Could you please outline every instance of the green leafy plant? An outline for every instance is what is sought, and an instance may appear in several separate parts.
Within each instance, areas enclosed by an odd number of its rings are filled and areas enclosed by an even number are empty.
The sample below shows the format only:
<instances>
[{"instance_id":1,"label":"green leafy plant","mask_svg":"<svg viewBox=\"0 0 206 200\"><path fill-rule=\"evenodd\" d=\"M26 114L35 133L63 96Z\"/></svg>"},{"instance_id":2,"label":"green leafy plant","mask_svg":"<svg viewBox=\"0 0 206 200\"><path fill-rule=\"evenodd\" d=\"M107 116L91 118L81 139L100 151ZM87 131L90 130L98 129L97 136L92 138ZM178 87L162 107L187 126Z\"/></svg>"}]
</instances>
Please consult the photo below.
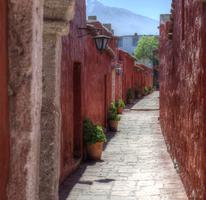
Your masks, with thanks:
<instances>
[{"instance_id":1,"label":"green leafy plant","mask_svg":"<svg viewBox=\"0 0 206 200\"><path fill-rule=\"evenodd\" d=\"M121 119L119 115L118 116L117 108L114 102L112 102L109 108L108 116L108 120L115 121L120 121L120 119Z\"/></svg>"},{"instance_id":2,"label":"green leafy plant","mask_svg":"<svg viewBox=\"0 0 206 200\"><path fill-rule=\"evenodd\" d=\"M118 99L120 100L117 100L115 104L117 109L120 108L125 108L125 104L123 100L122 99Z\"/></svg>"},{"instance_id":3,"label":"green leafy plant","mask_svg":"<svg viewBox=\"0 0 206 200\"><path fill-rule=\"evenodd\" d=\"M148 94L149 90L148 87L145 87L144 90L144 94Z\"/></svg>"},{"instance_id":4,"label":"green leafy plant","mask_svg":"<svg viewBox=\"0 0 206 200\"><path fill-rule=\"evenodd\" d=\"M159 41L157 37L153 36L144 36L142 37L141 37L139 41L136 50L135 48L135 53L134 53L136 58L139 60L146 59L150 60L150 62L153 62L155 58L154 55L154 51L158 49L159 43Z\"/></svg>"},{"instance_id":5,"label":"green leafy plant","mask_svg":"<svg viewBox=\"0 0 206 200\"><path fill-rule=\"evenodd\" d=\"M98 125L93 124L93 122L89 119L88 118L84 120L83 124L84 140L85 144L94 144L98 142L106 142L106 137L105 135L102 127Z\"/></svg>"},{"instance_id":6,"label":"green leafy plant","mask_svg":"<svg viewBox=\"0 0 206 200\"><path fill-rule=\"evenodd\" d=\"M134 93L132 89L130 87L127 91L127 100L135 99L134 98Z\"/></svg>"}]
</instances>

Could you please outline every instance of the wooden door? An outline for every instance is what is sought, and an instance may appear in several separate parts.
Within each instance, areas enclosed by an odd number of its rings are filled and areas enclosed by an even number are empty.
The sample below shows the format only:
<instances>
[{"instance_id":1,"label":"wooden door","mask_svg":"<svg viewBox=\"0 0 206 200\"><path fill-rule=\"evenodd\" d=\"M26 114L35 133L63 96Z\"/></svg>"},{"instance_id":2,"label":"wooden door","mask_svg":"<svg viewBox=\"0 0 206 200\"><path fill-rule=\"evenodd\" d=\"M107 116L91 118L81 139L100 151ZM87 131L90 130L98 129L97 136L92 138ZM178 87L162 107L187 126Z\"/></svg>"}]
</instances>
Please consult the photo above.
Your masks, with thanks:
<instances>
[{"instance_id":1,"label":"wooden door","mask_svg":"<svg viewBox=\"0 0 206 200\"><path fill-rule=\"evenodd\" d=\"M7 80L8 76L7 69L8 71L7 64L7 1L5 0L1 0L0 3L0 200L6 200L6 187L8 175L8 171L9 149L9 144L8 117L8 99L7 94L8 96L7 90L8 92L7 85L8 85Z\"/></svg>"}]
</instances>

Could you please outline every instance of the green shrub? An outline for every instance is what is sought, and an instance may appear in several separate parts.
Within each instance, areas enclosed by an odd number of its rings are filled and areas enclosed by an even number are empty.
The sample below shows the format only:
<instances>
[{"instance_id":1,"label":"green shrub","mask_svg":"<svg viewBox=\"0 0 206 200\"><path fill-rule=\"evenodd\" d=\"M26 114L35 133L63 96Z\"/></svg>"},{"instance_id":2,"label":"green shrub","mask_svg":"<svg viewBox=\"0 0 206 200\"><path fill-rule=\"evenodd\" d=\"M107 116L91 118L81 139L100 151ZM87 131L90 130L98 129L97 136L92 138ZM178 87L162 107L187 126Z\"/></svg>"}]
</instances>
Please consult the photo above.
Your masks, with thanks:
<instances>
[{"instance_id":1,"label":"green shrub","mask_svg":"<svg viewBox=\"0 0 206 200\"><path fill-rule=\"evenodd\" d=\"M120 108L125 108L125 104L123 100L122 99L118 99L120 100L117 100L115 104L117 109Z\"/></svg>"},{"instance_id":2,"label":"green shrub","mask_svg":"<svg viewBox=\"0 0 206 200\"><path fill-rule=\"evenodd\" d=\"M147 94L148 94L149 90L148 87L145 87L144 89L144 93Z\"/></svg>"},{"instance_id":3,"label":"green shrub","mask_svg":"<svg viewBox=\"0 0 206 200\"><path fill-rule=\"evenodd\" d=\"M98 142L106 142L106 137L105 135L102 127L98 125L93 124L93 122L89 119L85 119L83 123L84 140L84 143L87 144L94 144Z\"/></svg>"},{"instance_id":4,"label":"green shrub","mask_svg":"<svg viewBox=\"0 0 206 200\"><path fill-rule=\"evenodd\" d=\"M114 102L112 102L109 109L108 116L108 120L115 121L120 121L120 117L117 112L117 108Z\"/></svg>"},{"instance_id":5,"label":"green shrub","mask_svg":"<svg viewBox=\"0 0 206 200\"><path fill-rule=\"evenodd\" d=\"M134 94L132 89L130 87L127 91L127 100L135 99L134 98Z\"/></svg>"}]
</instances>

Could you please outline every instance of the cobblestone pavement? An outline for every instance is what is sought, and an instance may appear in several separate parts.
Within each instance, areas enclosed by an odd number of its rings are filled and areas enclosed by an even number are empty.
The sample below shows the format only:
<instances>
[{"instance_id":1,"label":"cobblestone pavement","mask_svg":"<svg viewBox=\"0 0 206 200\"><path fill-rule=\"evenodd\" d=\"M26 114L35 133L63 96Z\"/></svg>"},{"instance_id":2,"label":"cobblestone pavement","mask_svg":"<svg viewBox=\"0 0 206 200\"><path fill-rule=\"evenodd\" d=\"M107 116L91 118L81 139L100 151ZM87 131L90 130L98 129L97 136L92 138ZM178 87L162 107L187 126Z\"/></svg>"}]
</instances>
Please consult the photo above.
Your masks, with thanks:
<instances>
[{"instance_id":1,"label":"cobblestone pavement","mask_svg":"<svg viewBox=\"0 0 206 200\"><path fill-rule=\"evenodd\" d=\"M159 108L159 92L153 92L153 93L145 97L136 104L130 109L134 110L138 110L136 111L141 110L158 110Z\"/></svg>"},{"instance_id":2,"label":"cobblestone pavement","mask_svg":"<svg viewBox=\"0 0 206 200\"><path fill-rule=\"evenodd\" d=\"M158 120L159 113L157 110L145 111L127 110L122 116L119 128L120 131L114 135L110 134L108 143L103 154L103 162L92 163L90 162L82 164L78 171L77 171L65 181L60 190L60 200L187 200L187 198L181 181L173 166L172 162L166 148ZM141 101L141 105L145 106L152 101L158 101L158 93L156 92ZM157 105L157 102L153 103L153 105Z\"/></svg>"}]
</instances>

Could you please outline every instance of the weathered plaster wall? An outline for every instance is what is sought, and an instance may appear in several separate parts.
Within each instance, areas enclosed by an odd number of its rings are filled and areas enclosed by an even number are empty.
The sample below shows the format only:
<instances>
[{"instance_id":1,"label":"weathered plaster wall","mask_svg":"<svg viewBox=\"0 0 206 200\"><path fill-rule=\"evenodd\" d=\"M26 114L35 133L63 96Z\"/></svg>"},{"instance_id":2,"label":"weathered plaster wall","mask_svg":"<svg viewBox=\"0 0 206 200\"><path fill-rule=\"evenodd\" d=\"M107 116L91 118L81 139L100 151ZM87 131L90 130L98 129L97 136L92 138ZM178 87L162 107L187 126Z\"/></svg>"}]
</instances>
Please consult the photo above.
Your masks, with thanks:
<instances>
[{"instance_id":1,"label":"weathered plaster wall","mask_svg":"<svg viewBox=\"0 0 206 200\"><path fill-rule=\"evenodd\" d=\"M144 72L142 68L140 68L137 66L135 66L134 69L134 81L133 86L134 84L134 90L137 90L142 91L144 86L143 79Z\"/></svg>"},{"instance_id":2,"label":"weathered plaster wall","mask_svg":"<svg viewBox=\"0 0 206 200\"><path fill-rule=\"evenodd\" d=\"M117 74L116 72L115 79L115 100L122 99L122 74ZM119 66L122 68L122 65Z\"/></svg>"},{"instance_id":3,"label":"weathered plaster wall","mask_svg":"<svg viewBox=\"0 0 206 200\"><path fill-rule=\"evenodd\" d=\"M111 64L112 64L113 57L106 52L102 53L98 52L95 45L94 40L91 36L88 36L86 40L85 51L85 87L84 85L85 93L85 116L90 118L96 123L102 125L106 127L107 123L107 116L108 108L112 100L112 68ZM110 41L109 46L115 49L116 46L113 46L112 41Z\"/></svg>"},{"instance_id":4,"label":"weathered plaster wall","mask_svg":"<svg viewBox=\"0 0 206 200\"><path fill-rule=\"evenodd\" d=\"M0 200L7 200L6 196L7 191L6 188L8 179L9 163L9 125L8 120L9 122L8 111L8 62L7 35L7 1L5 0L0 2L0 56L0 72L1 76L0 81L0 111L1 115L0 124L0 178Z\"/></svg>"},{"instance_id":5,"label":"weathered plaster wall","mask_svg":"<svg viewBox=\"0 0 206 200\"><path fill-rule=\"evenodd\" d=\"M205 33L206 17L206 4L204 1L188 0L182 1L174 0L173 25L169 22L161 24L160 29L161 36L160 41L160 96L161 123L163 132L168 146L168 149L171 153L172 157L179 167L180 173L190 199L197 199L202 200L206 198L206 191L205 187L206 183L205 175L206 167L205 163L206 161L205 146L206 148L205 131L205 80L204 81L206 75L205 70L206 66L205 55L206 50L205 45L206 37ZM171 26L173 30L173 39L168 41L168 32L171 32Z\"/></svg>"},{"instance_id":6,"label":"weathered plaster wall","mask_svg":"<svg viewBox=\"0 0 206 200\"><path fill-rule=\"evenodd\" d=\"M42 72L42 30L43 8L42 1L37 0L35 1L31 0L25 1L24 0L14 1L9 0L9 66L10 108L10 150L10 167L8 189L8 199L23 200L34 200L38 199L38 176L39 166L40 122L41 96L42 92L41 88Z\"/></svg>"},{"instance_id":7,"label":"weathered plaster wall","mask_svg":"<svg viewBox=\"0 0 206 200\"><path fill-rule=\"evenodd\" d=\"M135 61L133 57L130 56L130 54L122 50L119 50L119 59L123 64L123 79L122 77L123 81L122 90L123 99L126 103L127 97L127 92L129 88L133 89L133 81L134 83L133 77L134 79L133 75L134 69L134 61Z\"/></svg>"},{"instance_id":8,"label":"weathered plaster wall","mask_svg":"<svg viewBox=\"0 0 206 200\"><path fill-rule=\"evenodd\" d=\"M78 0L75 5L75 13L74 18L70 23L70 31L69 35L62 38L61 87L61 106L62 120L61 143L61 176L60 180L63 181L78 165L77 159L81 160L83 156L83 142L82 123L84 118L88 117L96 123L100 124L106 127L107 123L107 115L108 107L112 99L112 71L111 64L114 57L107 51L101 54L96 48L93 36L89 35L85 37L85 33L89 30L79 28L86 28L86 21L85 4ZM102 30L106 34L111 35L111 33L103 27L101 23L95 21L93 25ZM116 38L112 38L109 44L115 52L116 44ZM79 80L76 80L76 68L79 68Z\"/></svg>"},{"instance_id":9,"label":"weathered plaster wall","mask_svg":"<svg viewBox=\"0 0 206 200\"><path fill-rule=\"evenodd\" d=\"M74 156L74 142L75 136L74 134L75 130L74 123L78 123L79 128L79 137L75 138L81 143L81 150L82 148L82 127L83 117L82 119L83 111L82 105L83 101L84 90L82 90L80 95L81 103L76 101L76 98L74 97L75 91L73 90L77 90L76 86L81 85L80 88L84 87L83 81L85 68L84 59L84 55L85 37L79 37L85 34L85 31L82 29L78 29L81 28L86 27L86 14L85 3L82 2L82 0L77 0L75 4L75 12L74 19L70 23L70 33L62 38L62 50L61 73L61 108L62 116L61 139L61 181L70 174L74 168L76 163ZM80 67L80 75L81 79L79 81L75 86L74 77L74 67ZM75 119L74 112L80 115L79 119ZM79 107L76 112L75 107ZM82 157L82 149L81 153L80 157Z\"/></svg>"},{"instance_id":10,"label":"weathered plaster wall","mask_svg":"<svg viewBox=\"0 0 206 200\"><path fill-rule=\"evenodd\" d=\"M135 65L133 74L133 88L134 90L138 89L137 90L142 92L143 94L145 86L146 87L149 88L149 87L153 87L153 71L152 69L145 66L141 64L137 64L139 65Z\"/></svg>"},{"instance_id":11,"label":"weathered plaster wall","mask_svg":"<svg viewBox=\"0 0 206 200\"><path fill-rule=\"evenodd\" d=\"M122 87L122 95L125 102L127 99L127 93L128 89L132 89L134 92L136 88L140 89L143 91L145 87L152 87L153 85L153 74L152 69L149 68L143 65L140 65L138 70L138 66L136 66L134 57L133 57L125 51L119 50L119 59L120 61L123 65Z\"/></svg>"},{"instance_id":12,"label":"weathered plaster wall","mask_svg":"<svg viewBox=\"0 0 206 200\"><path fill-rule=\"evenodd\" d=\"M144 89L145 87L149 88L147 87L152 87L153 85L153 71L152 69L147 67L143 65L140 65L141 68L143 68L143 71L141 71L142 75L142 89Z\"/></svg>"}]
</instances>

